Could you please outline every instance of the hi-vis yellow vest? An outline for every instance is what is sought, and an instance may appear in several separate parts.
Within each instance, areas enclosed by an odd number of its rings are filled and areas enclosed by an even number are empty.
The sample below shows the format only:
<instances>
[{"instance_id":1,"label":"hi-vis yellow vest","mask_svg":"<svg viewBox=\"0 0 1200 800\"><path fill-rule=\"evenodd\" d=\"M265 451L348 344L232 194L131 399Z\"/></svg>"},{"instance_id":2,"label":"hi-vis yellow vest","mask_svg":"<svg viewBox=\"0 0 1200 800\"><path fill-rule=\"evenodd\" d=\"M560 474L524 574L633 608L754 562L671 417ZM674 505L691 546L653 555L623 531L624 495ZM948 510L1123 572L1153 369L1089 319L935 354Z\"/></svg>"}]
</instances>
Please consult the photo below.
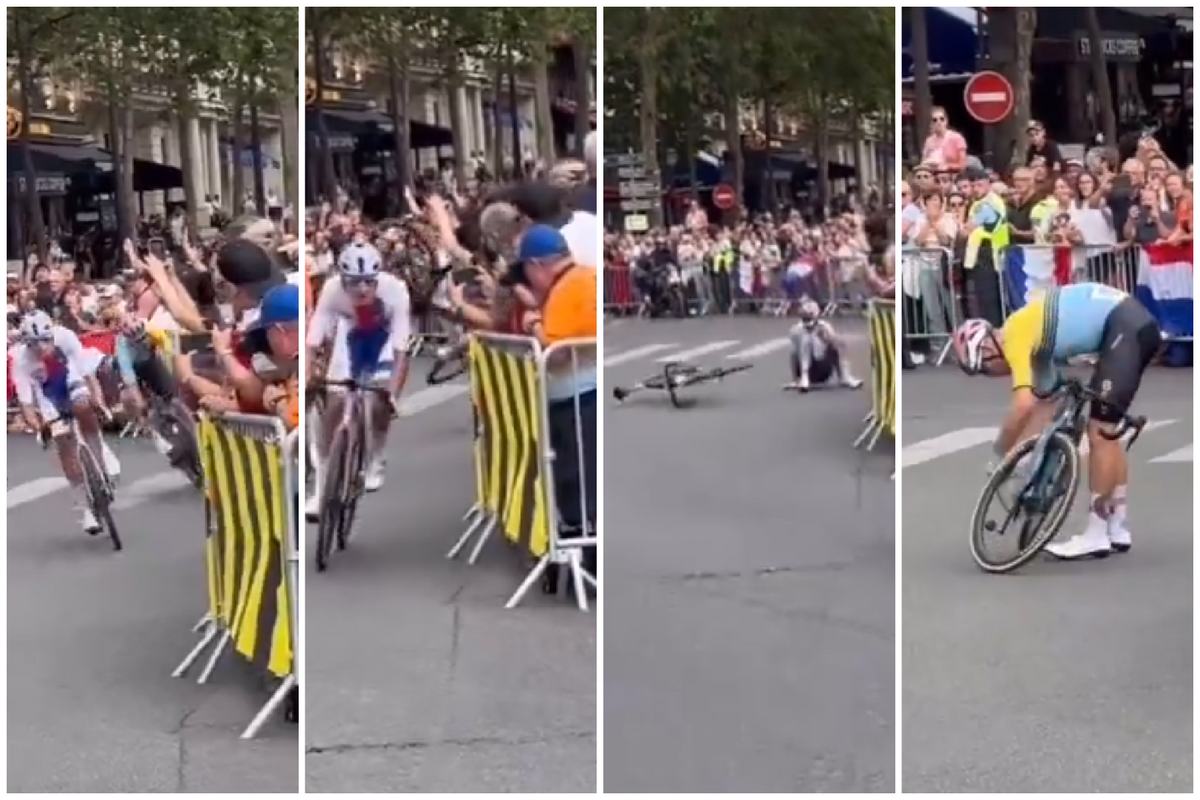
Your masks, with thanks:
<instances>
[{"instance_id":1,"label":"hi-vis yellow vest","mask_svg":"<svg viewBox=\"0 0 1200 800\"><path fill-rule=\"evenodd\" d=\"M990 233L981 227L974 229L968 237L963 266L967 269L975 268L980 250L985 241L992 244L994 267L1000 269L1002 252L1009 242L1009 229L1007 221L1007 209L1003 199L990 191L983 199L972 203L967 216L972 219L982 203L990 204L999 215L999 221Z\"/></svg>"}]
</instances>

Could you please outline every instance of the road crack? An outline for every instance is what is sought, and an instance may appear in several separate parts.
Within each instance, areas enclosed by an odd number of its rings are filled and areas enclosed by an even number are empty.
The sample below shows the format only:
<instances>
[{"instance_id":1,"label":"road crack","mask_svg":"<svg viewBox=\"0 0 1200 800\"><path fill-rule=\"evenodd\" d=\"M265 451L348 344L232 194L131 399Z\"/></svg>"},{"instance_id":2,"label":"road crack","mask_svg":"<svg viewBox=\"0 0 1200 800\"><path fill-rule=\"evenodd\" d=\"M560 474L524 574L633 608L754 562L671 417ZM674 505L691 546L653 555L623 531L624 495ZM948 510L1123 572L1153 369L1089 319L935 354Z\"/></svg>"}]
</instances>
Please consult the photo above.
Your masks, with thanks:
<instances>
[{"instance_id":1,"label":"road crack","mask_svg":"<svg viewBox=\"0 0 1200 800\"><path fill-rule=\"evenodd\" d=\"M454 747L471 748L495 746L506 747L520 747L548 743L554 741L586 741L595 739L595 731L576 730L548 736L516 737L488 736L454 738L439 740L413 740L397 742L366 742L308 746L305 751L306 755L337 755L355 752L388 751L421 751L444 747Z\"/></svg>"},{"instance_id":2,"label":"road crack","mask_svg":"<svg viewBox=\"0 0 1200 800\"><path fill-rule=\"evenodd\" d=\"M769 566L751 569L720 571L699 571L661 578L662 583L716 582L748 578L767 577L775 575L836 573L855 566L860 562L842 560L842 561L786 566Z\"/></svg>"}]
</instances>

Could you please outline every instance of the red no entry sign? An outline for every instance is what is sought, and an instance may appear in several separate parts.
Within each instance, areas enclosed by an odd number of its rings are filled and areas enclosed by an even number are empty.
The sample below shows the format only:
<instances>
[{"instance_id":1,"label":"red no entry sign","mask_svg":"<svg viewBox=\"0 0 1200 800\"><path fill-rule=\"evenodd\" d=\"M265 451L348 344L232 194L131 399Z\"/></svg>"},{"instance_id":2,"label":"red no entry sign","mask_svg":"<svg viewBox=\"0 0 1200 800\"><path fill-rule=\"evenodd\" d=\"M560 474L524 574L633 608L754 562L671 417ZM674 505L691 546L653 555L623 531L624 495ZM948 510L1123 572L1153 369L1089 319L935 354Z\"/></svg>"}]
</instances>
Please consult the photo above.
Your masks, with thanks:
<instances>
[{"instance_id":1,"label":"red no entry sign","mask_svg":"<svg viewBox=\"0 0 1200 800\"><path fill-rule=\"evenodd\" d=\"M732 186L725 184L720 184L713 189L713 200L714 204L718 209L725 210L733 208L736 203L736 193Z\"/></svg>"},{"instance_id":2,"label":"red no entry sign","mask_svg":"<svg viewBox=\"0 0 1200 800\"><path fill-rule=\"evenodd\" d=\"M1015 100L1013 87L1006 77L994 71L985 71L974 74L969 80L964 90L964 101L967 112L977 121L984 124L996 124L1007 118L1013 111Z\"/></svg>"}]
</instances>

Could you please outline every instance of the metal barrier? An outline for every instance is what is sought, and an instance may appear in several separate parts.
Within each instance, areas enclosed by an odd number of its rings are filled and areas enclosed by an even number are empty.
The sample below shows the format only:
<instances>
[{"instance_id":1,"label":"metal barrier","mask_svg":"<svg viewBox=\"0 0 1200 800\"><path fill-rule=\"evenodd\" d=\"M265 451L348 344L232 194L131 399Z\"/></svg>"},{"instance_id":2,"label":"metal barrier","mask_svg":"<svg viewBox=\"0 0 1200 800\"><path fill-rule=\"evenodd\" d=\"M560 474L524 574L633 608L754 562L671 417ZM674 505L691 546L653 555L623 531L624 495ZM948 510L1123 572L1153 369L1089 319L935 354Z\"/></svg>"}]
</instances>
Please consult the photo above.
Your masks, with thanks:
<instances>
[{"instance_id":1,"label":"metal barrier","mask_svg":"<svg viewBox=\"0 0 1200 800\"><path fill-rule=\"evenodd\" d=\"M275 711L297 691L300 684L296 651L298 620L296 600L299 585L298 526L298 431L287 432L282 422L275 417L229 413L201 416L197 430L205 481L206 540L205 545L209 610L193 628L202 637L173 672L173 677L183 677L206 651L210 652L197 683L206 684L228 646L232 644L236 653L281 682L241 735L242 739L252 739Z\"/></svg>"},{"instance_id":2,"label":"metal barrier","mask_svg":"<svg viewBox=\"0 0 1200 800\"><path fill-rule=\"evenodd\" d=\"M558 568L567 567L579 609L588 610L587 586L596 587L596 575L586 566L585 550L597 548L597 391L563 392L571 398L555 399L552 388L565 382L575 385L592 383L598 366L595 339L566 340L544 348L533 338L476 332L469 346L470 382L475 419L476 501L464 517L467 527L447 555L454 559L474 540L468 562L474 565L495 529L537 562L505 605L513 609L538 581L557 582Z\"/></svg>"},{"instance_id":3,"label":"metal barrier","mask_svg":"<svg viewBox=\"0 0 1200 800\"><path fill-rule=\"evenodd\" d=\"M903 334L907 340L925 340L938 351L934 361L939 365L945 361L952 348L952 334L960 322L960 298L955 287L953 267L954 255L946 248L908 248L901 251L901 270L898 297L901 303L901 318Z\"/></svg>"},{"instance_id":4,"label":"metal barrier","mask_svg":"<svg viewBox=\"0 0 1200 800\"><path fill-rule=\"evenodd\" d=\"M882 434L887 433L894 438L896 430L895 412L896 408L895 359L896 335L895 318L896 306L893 300L877 299L870 301L868 314L870 334L871 372L871 391L872 409L864 420L865 428L852 444L856 448L864 445L869 452L874 448Z\"/></svg>"},{"instance_id":5,"label":"metal barrier","mask_svg":"<svg viewBox=\"0 0 1200 800\"><path fill-rule=\"evenodd\" d=\"M410 342L410 355L417 355L428 352L448 343L457 338L457 332L455 327L452 323L445 319L433 308L425 313L413 316L412 323L412 338Z\"/></svg>"}]
</instances>

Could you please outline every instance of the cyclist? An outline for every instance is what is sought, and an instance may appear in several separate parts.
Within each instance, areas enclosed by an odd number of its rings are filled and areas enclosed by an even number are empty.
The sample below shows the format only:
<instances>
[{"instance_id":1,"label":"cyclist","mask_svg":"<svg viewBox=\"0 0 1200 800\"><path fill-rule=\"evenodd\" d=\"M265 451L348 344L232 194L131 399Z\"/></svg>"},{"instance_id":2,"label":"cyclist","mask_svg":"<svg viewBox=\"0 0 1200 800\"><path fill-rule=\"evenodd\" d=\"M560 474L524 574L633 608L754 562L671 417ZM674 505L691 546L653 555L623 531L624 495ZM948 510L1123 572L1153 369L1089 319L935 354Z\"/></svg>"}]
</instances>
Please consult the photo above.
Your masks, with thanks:
<instances>
[{"instance_id":1,"label":"cyclist","mask_svg":"<svg viewBox=\"0 0 1200 800\"><path fill-rule=\"evenodd\" d=\"M94 535L101 529L87 504L82 470L76 447L64 447L63 443L74 431L64 422L74 419L93 452L101 455L105 470L114 480L121 474L120 462L103 439L96 407L103 408L100 387L95 376L96 360L90 356L74 333L56 324L43 311L34 311L22 320L20 342L13 356L12 369L16 393L23 417L31 429L39 431L43 441L55 440L64 475L72 488L77 508L81 511L83 530Z\"/></svg>"},{"instance_id":2,"label":"cyclist","mask_svg":"<svg viewBox=\"0 0 1200 800\"><path fill-rule=\"evenodd\" d=\"M368 243L351 243L338 256L338 278L326 282L316 303L307 335L307 363L315 366L319 349L332 338L333 343L325 375L331 381L351 379L385 383L393 402L403 388L408 373L407 350L411 332L411 304L407 286L399 278L383 272L381 253ZM366 491L376 491L383 486L385 462L382 455L392 415L392 408L373 403L371 440L372 448L364 483ZM336 394L331 392L322 421L322 429L318 438L318 463L323 459L341 416L341 404ZM306 504L306 515L313 518L319 514L319 495L313 491Z\"/></svg>"},{"instance_id":3,"label":"cyclist","mask_svg":"<svg viewBox=\"0 0 1200 800\"><path fill-rule=\"evenodd\" d=\"M968 320L954 333L954 345L961 367L969 374L1012 375L1014 388L1010 408L995 445L996 454L1003 456L1027 436L1036 435L1049 421L1054 404L1038 401L1032 391L1047 392L1059 384L1059 366L1077 356L1098 355L1091 386L1103 400L1091 404L1088 432L1091 501L1088 524L1084 532L1064 542L1051 544L1046 549L1058 558L1073 559L1129 551L1132 537L1127 526L1128 465L1121 443L1100 436L1101 430L1112 433L1135 399L1144 372L1162 344L1159 326L1148 310L1129 294L1103 284L1081 283L1049 289L1012 314L998 333L985 320Z\"/></svg>"},{"instance_id":4,"label":"cyclist","mask_svg":"<svg viewBox=\"0 0 1200 800\"><path fill-rule=\"evenodd\" d=\"M122 320L116 339L115 356L122 383L121 397L127 412L134 418L140 418L147 406L144 391L169 402L174 399L176 391L175 384L160 354L170 352L165 331L151 330L142 319L127 313ZM170 460L171 446L158 431L150 430L158 451Z\"/></svg>"}]
</instances>

